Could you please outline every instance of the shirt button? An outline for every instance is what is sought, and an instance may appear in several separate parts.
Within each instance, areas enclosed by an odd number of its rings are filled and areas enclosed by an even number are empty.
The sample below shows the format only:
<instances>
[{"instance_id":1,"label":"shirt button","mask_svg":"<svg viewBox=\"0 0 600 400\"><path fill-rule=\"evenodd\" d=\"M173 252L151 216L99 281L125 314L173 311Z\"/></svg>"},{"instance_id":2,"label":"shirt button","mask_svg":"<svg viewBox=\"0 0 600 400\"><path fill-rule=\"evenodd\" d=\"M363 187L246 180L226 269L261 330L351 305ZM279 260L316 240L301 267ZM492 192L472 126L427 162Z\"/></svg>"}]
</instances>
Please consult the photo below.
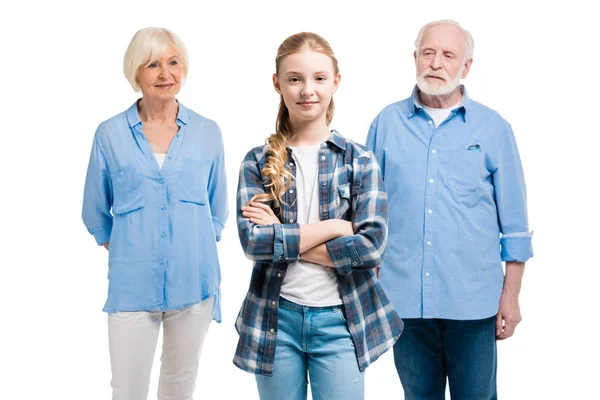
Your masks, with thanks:
<instances>
[{"instance_id":1,"label":"shirt button","mask_svg":"<svg viewBox=\"0 0 600 400\"><path fill-rule=\"evenodd\" d=\"M277 273L277 277L280 278L281 277L281 273Z\"/></svg>"},{"instance_id":2,"label":"shirt button","mask_svg":"<svg viewBox=\"0 0 600 400\"><path fill-rule=\"evenodd\" d=\"M428 122L429 125L432 125L432 121L430 119Z\"/></svg>"},{"instance_id":3,"label":"shirt button","mask_svg":"<svg viewBox=\"0 0 600 400\"><path fill-rule=\"evenodd\" d=\"M357 266L358 264L356 261L352 263L353 266Z\"/></svg>"},{"instance_id":4,"label":"shirt button","mask_svg":"<svg viewBox=\"0 0 600 400\"><path fill-rule=\"evenodd\" d=\"M164 184L164 179L160 178L162 179L158 179L160 180L158 181L160 184Z\"/></svg>"},{"instance_id":5,"label":"shirt button","mask_svg":"<svg viewBox=\"0 0 600 400\"><path fill-rule=\"evenodd\" d=\"M166 208L167 207L163 205L162 207L161 205L161 210L165 210Z\"/></svg>"},{"instance_id":6,"label":"shirt button","mask_svg":"<svg viewBox=\"0 0 600 400\"><path fill-rule=\"evenodd\" d=\"M437 153L436 149L433 149L432 152L433 154Z\"/></svg>"},{"instance_id":7,"label":"shirt button","mask_svg":"<svg viewBox=\"0 0 600 400\"><path fill-rule=\"evenodd\" d=\"M289 191L290 194L293 194L294 192L293 188L292 190L291 188Z\"/></svg>"},{"instance_id":8,"label":"shirt button","mask_svg":"<svg viewBox=\"0 0 600 400\"><path fill-rule=\"evenodd\" d=\"M327 146L327 144L326 143L322 143L321 146L321 148L326 148Z\"/></svg>"},{"instance_id":9,"label":"shirt button","mask_svg":"<svg viewBox=\"0 0 600 400\"><path fill-rule=\"evenodd\" d=\"M272 301L272 305L275 306L276 305L276 301Z\"/></svg>"},{"instance_id":10,"label":"shirt button","mask_svg":"<svg viewBox=\"0 0 600 400\"><path fill-rule=\"evenodd\" d=\"M292 217L289 221L290 223L294 223L294 219Z\"/></svg>"},{"instance_id":11,"label":"shirt button","mask_svg":"<svg viewBox=\"0 0 600 400\"><path fill-rule=\"evenodd\" d=\"M274 333L274 329L272 327L269 331L271 334Z\"/></svg>"},{"instance_id":12,"label":"shirt button","mask_svg":"<svg viewBox=\"0 0 600 400\"><path fill-rule=\"evenodd\" d=\"M168 156L168 159L171 160L172 160L172 156Z\"/></svg>"},{"instance_id":13,"label":"shirt button","mask_svg":"<svg viewBox=\"0 0 600 400\"><path fill-rule=\"evenodd\" d=\"M164 265L164 261L162 259L159 263L160 265Z\"/></svg>"},{"instance_id":14,"label":"shirt button","mask_svg":"<svg viewBox=\"0 0 600 400\"><path fill-rule=\"evenodd\" d=\"M322 185L322 187L326 187L326 183L322 183L321 187Z\"/></svg>"},{"instance_id":15,"label":"shirt button","mask_svg":"<svg viewBox=\"0 0 600 400\"><path fill-rule=\"evenodd\" d=\"M429 271L428 273L427 271L425 274L426 277L429 277L430 275Z\"/></svg>"},{"instance_id":16,"label":"shirt button","mask_svg":"<svg viewBox=\"0 0 600 400\"><path fill-rule=\"evenodd\" d=\"M180 136L180 134L176 134L176 137L179 138Z\"/></svg>"},{"instance_id":17,"label":"shirt button","mask_svg":"<svg viewBox=\"0 0 600 400\"><path fill-rule=\"evenodd\" d=\"M294 165L293 161L292 163L291 161L289 164L290 167L293 167Z\"/></svg>"},{"instance_id":18,"label":"shirt button","mask_svg":"<svg viewBox=\"0 0 600 400\"><path fill-rule=\"evenodd\" d=\"M434 181L434 179L429 179L429 183L433 183Z\"/></svg>"},{"instance_id":19,"label":"shirt button","mask_svg":"<svg viewBox=\"0 0 600 400\"><path fill-rule=\"evenodd\" d=\"M430 242L429 240L427 243L428 246L431 246L432 244L431 240Z\"/></svg>"},{"instance_id":20,"label":"shirt button","mask_svg":"<svg viewBox=\"0 0 600 400\"><path fill-rule=\"evenodd\" d=\"M433 211L430 209L426 212L428 212L428 214L432 214Z\"/></svg>"},{"instance_id":21,"label":"shirt button","mask_svg":"<svg viewBox=\"0 0 600 400\"><path fill-rule=\"evenodd\" d=\"M164 231L162 234L161 232L161 237L164 237L162 238L166 237L166 233Z\"/></svg>"}]
</instances>

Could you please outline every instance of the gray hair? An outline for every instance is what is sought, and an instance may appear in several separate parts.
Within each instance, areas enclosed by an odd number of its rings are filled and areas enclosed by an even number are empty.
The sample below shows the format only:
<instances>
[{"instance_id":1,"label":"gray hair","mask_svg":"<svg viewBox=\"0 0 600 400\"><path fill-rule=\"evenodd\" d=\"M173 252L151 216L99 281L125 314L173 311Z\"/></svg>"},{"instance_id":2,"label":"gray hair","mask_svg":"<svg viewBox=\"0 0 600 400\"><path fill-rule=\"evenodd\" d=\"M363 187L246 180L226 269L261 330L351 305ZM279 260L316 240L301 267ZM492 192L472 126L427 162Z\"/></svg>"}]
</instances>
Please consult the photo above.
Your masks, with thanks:
<instances>
[{"instance_id":1,"label":"gray hair","mask_svg":"<svg viewBox=\"0 0 600 400\"><path fill-rule=\"evenodd\" d=\"M136 78L139 67L153 60L158 58L172 45L179 56L183 71L183 78L186 78L188 70L188 58L187 51L183 43L176 34L165 28L148 27L140 30L135 34L130 43L124 57L123 64L123 70L126 77L133 89L137 92L141 90Z\"/></svg>"},{"instance_id":2,"label":"gray hair","mask_svg":"<svg viewBox=\"0 0 600 400\"><path fill-rule=\"evenodd\" d=\"M415 41L415 46L418 52L421 43L424 35L427 30L433 26L445 24L446 25L451 25L458 28L461 32L462 31L465 37L465 52L464 61L472 59L474 50L474 41L471 35L468 31L461 27L459 23L453 20L445 19L431 22L423 26L420 30Z\"/></svg>"}]
</instances>

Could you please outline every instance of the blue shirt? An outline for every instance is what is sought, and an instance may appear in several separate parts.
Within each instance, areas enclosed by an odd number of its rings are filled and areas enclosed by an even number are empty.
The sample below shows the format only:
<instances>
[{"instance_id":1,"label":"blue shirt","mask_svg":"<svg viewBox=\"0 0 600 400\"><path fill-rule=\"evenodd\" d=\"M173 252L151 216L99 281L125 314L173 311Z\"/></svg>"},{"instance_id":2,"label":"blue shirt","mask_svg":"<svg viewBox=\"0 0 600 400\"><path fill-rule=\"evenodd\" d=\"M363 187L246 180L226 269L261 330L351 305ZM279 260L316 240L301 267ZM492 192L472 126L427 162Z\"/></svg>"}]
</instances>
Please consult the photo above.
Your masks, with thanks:
<instances>
[{"instance_id":1,"label":"blue shirt","mask_svg":"<svg viewBox=\"0 0 600 400\"><path fill-rule=\"evenodd\" d=\"M149 143L142 132L142 123L135 103L128 110L100 124L94 138L85 185L83 205L83 222L98 244L110 242L108 298L104 307L105 312L179 309L215 296L213 318L220 322L220 272L216 243L220 238L228 212L223 147L221 133L216 123L189 110L180 103L177 118L178 132L171 142L162 169L158 166Z\"/></svg>"},{"instance_id":2,"label":"blue shirt","mask_svg":"<svg viewBox=\"0 0 600 400\"><path fill-rule=\"evenodd\" d=\"M340 237L325 243L333 263L342 300L345 307L347 323L356 351L358 367L362 371L392 347L402 332L403 325L375 276L374 269L379 266L386 243L387 198L379 167L372 152L333 131L329 139L320 146L318 176L319 216L321 221L335 218L352 221L355 235ZM272 375L276 349L279 301L281 287L289 265L299 259L300 226L297 222L298 211L296 181L292 179L290 188L284 195L280 211L280 224L258 226L242 215L241 207L247 204L254 195L265 193L265 177L261 174L268 156L266 144L248 152L241 166L237 194L237 220L239 237L246 256L255 261L249 289L236 321L236 329L240 335L233 364L244 370L257 374ZM288 146L287 169L295 176L296 166ZM272 202L269 206L277 213Z\"/></svg>"},{"instance_id":3,"label":"blue shirt","mask_svg":"<svg viewBox=\"0 0 600 400\"><path fill-rule=\"evenodd\" d=\"M374 152L380 163L389 197L389 240L379 280L401 318L438 318L464 320L483 319L497 313L503 282L502 261L525 261L533 255L527 217L525 181L515 139L511 127L498 113L469 98L463 86L463 101L438 128L419 103L416 88L410 98L390 105L377 116L370 127L367 144Z\"/></svg>"}]
</instances>

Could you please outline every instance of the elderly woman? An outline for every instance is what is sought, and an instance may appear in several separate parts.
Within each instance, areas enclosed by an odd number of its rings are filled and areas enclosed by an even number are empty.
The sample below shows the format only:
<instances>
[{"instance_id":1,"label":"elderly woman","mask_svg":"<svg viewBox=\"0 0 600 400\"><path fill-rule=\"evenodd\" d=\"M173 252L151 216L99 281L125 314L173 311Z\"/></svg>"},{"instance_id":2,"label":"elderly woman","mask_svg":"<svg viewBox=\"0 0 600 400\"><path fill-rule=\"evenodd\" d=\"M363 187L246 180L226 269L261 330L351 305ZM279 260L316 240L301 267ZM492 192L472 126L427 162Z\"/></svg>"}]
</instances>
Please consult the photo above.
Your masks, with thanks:
<instances>
[{"instance_id":1,"label":"elderly woman","mask_svg":"<svg viewBox=\"0 0 600 400\"><path fill-rule=\"evenodd\" d=\"M142 97L128 109L100 124L94 138L84 191L83 221L97 243L109 249L108 298L103 310L108 313L109 342L112 372L113 399L146 399L157 338L163 323L163 347L158 399L187 399L193 396L201 349L211 320L220 321L220 273L216 243L220 238L228 212L222 136L216 123L195 113L175 99L188 71L187 51L179 38L167 29L147 28L136 32L124 56L124 72L134 90L142 92Z\"/></svg>"}]
</instances>

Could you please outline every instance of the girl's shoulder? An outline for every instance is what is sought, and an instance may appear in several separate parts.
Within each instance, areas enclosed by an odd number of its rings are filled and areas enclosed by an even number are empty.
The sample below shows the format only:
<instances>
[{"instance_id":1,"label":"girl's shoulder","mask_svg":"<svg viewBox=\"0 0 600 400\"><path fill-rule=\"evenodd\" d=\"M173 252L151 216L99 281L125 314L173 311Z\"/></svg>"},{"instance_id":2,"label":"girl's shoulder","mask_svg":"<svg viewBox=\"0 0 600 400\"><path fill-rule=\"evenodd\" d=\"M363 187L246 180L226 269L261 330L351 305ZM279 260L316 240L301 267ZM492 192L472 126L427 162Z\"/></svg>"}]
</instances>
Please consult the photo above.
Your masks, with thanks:
<instances>
[{"instance_id":1,"label":"girl's shoulder","mask_svg":"<svg viewBox=\"0 0 600 400\"><path fill-rule=\"evenodd\" d=\"M331 140L339 147L343 148L346 152L352 159L359 158L364 158L369 159L374 158L374 155L370 149L363 145L356 142L351 139L345 137L335 130L333 130Z\"/></svg>"}]
</instances>

